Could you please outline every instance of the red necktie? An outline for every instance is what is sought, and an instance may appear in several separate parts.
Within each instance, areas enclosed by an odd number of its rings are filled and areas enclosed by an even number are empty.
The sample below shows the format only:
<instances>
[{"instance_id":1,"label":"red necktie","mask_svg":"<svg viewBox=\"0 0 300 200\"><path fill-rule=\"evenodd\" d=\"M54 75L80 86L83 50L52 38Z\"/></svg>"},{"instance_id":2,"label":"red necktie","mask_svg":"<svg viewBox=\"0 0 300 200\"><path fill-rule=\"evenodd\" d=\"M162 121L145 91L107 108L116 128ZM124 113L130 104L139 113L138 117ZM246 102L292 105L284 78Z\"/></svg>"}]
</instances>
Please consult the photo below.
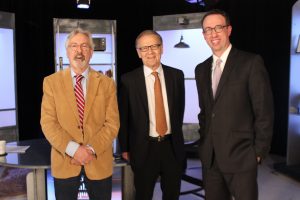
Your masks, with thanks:
<instances>
[{"instance_id":1,"label":"red necktie","mask_svg":"<svg viewBox=\"0 0 300 200\"><path fill-rule=\"evenodd\" d=\"M163 99L161 85L160 80L158 76L158 72L152 72L152 76L153 74L155 78L154 86L155 100L155 108L156 126L156 130L159 134L160 136L164 136L167 130L167 125L165 112Z\"/></svg>"},{"instance_id":2,"label":"red necktie","mask_svg":"<svg viewBox=\"0 0 300 200\"><path fill-rule=\"evenodd\" d=\"M85 103L84 96L84 95L81 82L84 77L85 76L80 75L76 75L75 78L76 78L76 82L74 90L75 90L75 95L78 109L80 122L82 127L83 127L84 110Z\"/></svg>"}]
</instances>

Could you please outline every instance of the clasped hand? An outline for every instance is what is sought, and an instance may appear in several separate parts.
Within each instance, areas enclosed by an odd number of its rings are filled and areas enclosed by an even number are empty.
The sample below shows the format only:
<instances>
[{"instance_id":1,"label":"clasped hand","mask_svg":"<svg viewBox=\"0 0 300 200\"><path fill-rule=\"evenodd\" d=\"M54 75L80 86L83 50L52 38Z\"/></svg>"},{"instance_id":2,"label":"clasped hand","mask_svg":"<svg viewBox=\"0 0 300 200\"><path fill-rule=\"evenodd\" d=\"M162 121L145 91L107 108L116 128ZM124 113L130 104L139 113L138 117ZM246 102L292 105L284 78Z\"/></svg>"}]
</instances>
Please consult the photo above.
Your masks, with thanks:
<instances>
[{"instance_id":1,"label":"clasped hand","mask_svg":"<svg viewBox=\"0 0 300 200\"><path fill-rule=\"evenodd\" d=\"M74 156L71 160L71 164L77 165L81 165L82 166L88 164L93 160L95 159L95 156L93 152L89 147L81 145L77 150L74 155Z\"/></svg>"}]
</instances>

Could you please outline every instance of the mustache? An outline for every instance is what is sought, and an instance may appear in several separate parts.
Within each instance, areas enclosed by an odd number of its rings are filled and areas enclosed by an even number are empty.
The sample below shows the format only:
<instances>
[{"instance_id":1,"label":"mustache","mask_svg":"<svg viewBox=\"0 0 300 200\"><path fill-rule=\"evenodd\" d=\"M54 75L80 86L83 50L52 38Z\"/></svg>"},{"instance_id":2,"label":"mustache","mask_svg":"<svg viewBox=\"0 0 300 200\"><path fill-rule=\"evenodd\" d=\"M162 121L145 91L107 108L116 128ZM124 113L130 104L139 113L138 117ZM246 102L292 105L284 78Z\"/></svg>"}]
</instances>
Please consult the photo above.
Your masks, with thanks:
<instances>
[{"instance_id":1,"label":"mustache","mask_svg":"<svg viewBox=\"0 0 300 200\"><path fill-rule=\"evenodd\" d=\"M81 53L79 53L75 55L74 58L77 59L85 60L85 56Z\"/></svg>"}]
</instances>

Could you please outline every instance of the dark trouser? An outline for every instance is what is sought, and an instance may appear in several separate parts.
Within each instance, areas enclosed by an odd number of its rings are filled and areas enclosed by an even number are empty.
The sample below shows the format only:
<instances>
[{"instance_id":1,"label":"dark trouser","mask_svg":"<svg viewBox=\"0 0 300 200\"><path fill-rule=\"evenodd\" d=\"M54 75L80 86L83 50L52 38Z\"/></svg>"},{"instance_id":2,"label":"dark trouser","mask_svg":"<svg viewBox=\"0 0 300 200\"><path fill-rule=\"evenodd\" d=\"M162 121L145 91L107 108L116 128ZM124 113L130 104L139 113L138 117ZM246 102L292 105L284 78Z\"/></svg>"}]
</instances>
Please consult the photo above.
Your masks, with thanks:
<instances>
[{"instance_id":1,"label":"dark trouser","mask_svg":"<svg viewBox=\"0 0 300 200\"><path fill-rule=\"evenodd\" d=\"M257 169L249 171L234 173L225 173L221 172L217 163L215 159L214 160L211 168L203 168L203 177L205 192L206 200L232 200L232 196L236 200L257 200L258 198L257 172Z\"/></svg>"},{"instance_id":2,"label":"dark trouser","mask_svg":"<svg viewBox=\"0 0 300 200\"><path fill-rule=\"evenodd\" d=\"M54 178L54 184L56 200L77 200L80 183L81 175L85 176L84 177L84 183L88 193L89 197L90 200L111 200L112 186L112 178L111 176L107 178L100 180L89 180L86 176L84 172L84 170L83 169L79 176L63 179Z\"/></svg>"},{"instance_id":3,"label":"dark trouser","mask_svg":"<svg viewBox=\"0 0 300 200\"><path fill-rule=\"evenodd\" d=\"M162 200L178 200L179 198L181 180L182 170L182 164L178 162L175 158L172 148L170 140L159 142L151 141L149 146L150 151L144 164L142 168L134 169L134 180L136 192L135 200L152 200L153 193L156 182L160 175L160 181L162 193Z\"/></svg>"}]
</instances>

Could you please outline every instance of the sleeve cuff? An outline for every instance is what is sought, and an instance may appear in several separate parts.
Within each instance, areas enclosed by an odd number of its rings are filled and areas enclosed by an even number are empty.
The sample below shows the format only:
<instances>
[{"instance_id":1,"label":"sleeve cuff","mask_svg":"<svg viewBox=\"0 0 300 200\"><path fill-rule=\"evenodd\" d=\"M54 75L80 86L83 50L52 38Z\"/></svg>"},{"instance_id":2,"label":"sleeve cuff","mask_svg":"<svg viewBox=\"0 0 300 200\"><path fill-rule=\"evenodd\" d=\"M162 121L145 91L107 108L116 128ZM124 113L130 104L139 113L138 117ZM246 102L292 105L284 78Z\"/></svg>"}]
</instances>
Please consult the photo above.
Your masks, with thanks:
<instances>
[{"instance_id":1,"label":"sleeve cuff","mask_svg":"<svg viewBox=\"0 0 300 200\"><path fill-rule=\"evenodd\" d=\"M67 146L66 150L66 154L72 157L74 157L75 152L76 152L80 145L77 143L73 141L70 141Z\"/></svg>"},{"instance_id":2,"label":"sleeve cuff","mask_svg":"<svg viewBox=\"0 0 300 200\"><path fill-rule=\"evenodd\" d=\"M96 155L95 151L91 145L86 145L86 147L87 147L92 151L94 155Z\"/></svg>"}]
</instances>

